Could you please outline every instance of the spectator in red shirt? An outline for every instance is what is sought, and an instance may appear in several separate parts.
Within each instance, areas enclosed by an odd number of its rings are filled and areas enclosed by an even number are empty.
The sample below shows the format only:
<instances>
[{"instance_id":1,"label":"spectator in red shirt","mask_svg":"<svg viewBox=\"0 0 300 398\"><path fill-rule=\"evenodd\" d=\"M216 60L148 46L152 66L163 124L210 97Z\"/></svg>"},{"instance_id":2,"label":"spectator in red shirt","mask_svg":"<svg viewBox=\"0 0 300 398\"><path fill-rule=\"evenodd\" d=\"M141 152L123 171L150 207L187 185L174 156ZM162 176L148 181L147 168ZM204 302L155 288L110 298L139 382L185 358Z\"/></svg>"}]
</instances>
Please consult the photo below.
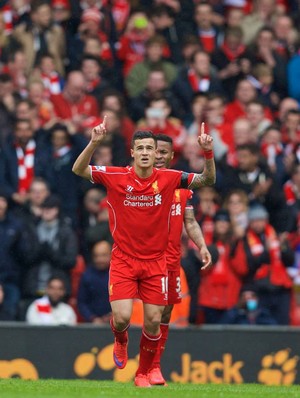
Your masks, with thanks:
<instances>
[{"instance_id":1,"label":"spectator in red shirt","mask_svg":"<svg viewBox=\"0 0 300 398\"><path fill-rule=\"evenodd\" d=\"M78 71L71 71L68 76L66 83L62 93L51 97L57 117L72 123L77 131L82 131L82 126L85 120L91 116L95 117L99 116L99 111L97 101L93 96L88 95L85 93L86 83L82 72Z\"/></svg>"}]
</instances>

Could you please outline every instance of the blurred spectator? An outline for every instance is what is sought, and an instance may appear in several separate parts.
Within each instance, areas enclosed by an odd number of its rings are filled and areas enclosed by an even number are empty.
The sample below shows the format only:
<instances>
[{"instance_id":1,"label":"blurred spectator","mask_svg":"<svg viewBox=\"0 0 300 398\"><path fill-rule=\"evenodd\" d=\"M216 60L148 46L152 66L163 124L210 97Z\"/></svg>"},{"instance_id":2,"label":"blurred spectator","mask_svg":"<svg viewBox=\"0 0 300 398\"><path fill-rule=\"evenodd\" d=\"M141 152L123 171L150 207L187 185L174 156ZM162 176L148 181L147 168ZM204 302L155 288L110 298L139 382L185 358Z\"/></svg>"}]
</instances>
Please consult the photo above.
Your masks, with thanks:
<instances>
[{"instance_id":1,"label":"blurred spectator","mask_svg":"<svg viewBox=\"0 0 300 398\"><path fill-rule=\"evenodd\" d=\"M85 79L86 83L86 93L95 97L99 103L101 96L106 89L109 88L110 84L102 75L102 66L100 57L98 57L91 55L83 55L81 62L81 70Z\"/></svg>"},{"instance_id":2,"label":"blurred spectator","mask_svg":"<svg viewBox=\"0 0 300 398\"><path fill-rule=\"evenodd\" d=\"M246 115L246 107L248 103L256 99L256 91L254 87L251 82L246 79L242 79L237 84L234 96L234 100L228 103L225 109L224 117L226 122L232 124L238 118Z\"/></svg>"},{"instance_id":3,"label":"blurred spectator","mask_svg":"<svg viewBox=\"0 0 300 398\"><path fill-rule=\"evenodd\" d=\"M78 249L76 236L68 221L60 216L61 206L61 202L57 196L51 195L46 198L42 204L41 220L35 225L36 241L37 245L36 254L26 271L23 281L23 287L24 297L29 298L34 298L42 296L45 292L48 279L54 274L57 275L61 274L66 280L66 286L67 294L70 295L70 270L75 266Z\"/></svg>"},{"instance_id":4,"label":"blurred spectator","mask_svg":"<svg viewBox=\"0 0 300 398\"><path fill-rule=\"evenodd\" d=\"M144 12L138 11L134 11L129 18L125 31L118 40L116 54L118 59L122 62L123 66L123 76L127 77L132 68L137 62L141 62L144 58L145 54L145 46L147 41L154 35L155 31L154 27L152 23L149 19Z\"/></svg>"},{"instance_id":5,"label":"blurred spectator","mask_svg":"<svg viewBox=\"0 0 300 398\"><path fill-rule=\"evenodd\" d=\"M220 199L214 187L203 187L197 191L195 196L197 201L198 201L196 207L196 212L195 216L202 229L205 240L207 244L211 244L213 239L214 223L214 217L216 213L219 208L220 203Z\"/></svg>"},{"instance_id":6,"label":"blurred spectator","mask_svg":"<svg viewBox=\"0 0 300 398\"><path fill-rule=\"evenodd\" d=\"M278 324L271 314L268 308L262 306L259 299L254 287L248 286L244 286L241 291L239 301L235 307L228 311L227 315L224 320L224 323L228 324L249 325L276 325Z\"/></svg>"},{"instance_id":7,"label":"blurred spectator","mask_svg":"<svg viewBox=\"0 0 300 398\"><path fill-rule=\"evenodd\" d=\"M76 131L82 131L83 126L82 126L86 119L92 116L95 117L99 117L99 111L97 101L94 97L85 93L87 83L82 72L80 71L73 71L68 74L65 86L61 94L54 95L50 98L53 103L55 111L57 117L73 124Z\"/></svg>"},{"instance_id":8,"label":"blurred spectator","mask_svg":"<svg viewBox=\"0 0 300 398\"><path fill-rule=\"evenodd\" d=\"M17 102L16 107L15 115L16 119L27 119L31 120L31 122L33 129L39 136L39 138L43 138L39 135L40 124L39 117L37 107L32 101L27 98L22 98Z\"/></svg>"},{"instance_id":9,"label":"blurred spectator","mask_svg":"<svg viewBox=\"0 0 300 398\"><path fill-rule=\"evenodd\" d=\"M1 73L0 76L0 145L2 146L7 141L7 137L12 133L15 115L16 107L17 102L20 97L14 89L13 82L11 76L8 74Z\"/></svg>"},{"instance_id":10,"label":"blurred spectator","mask_svg":"<svg viewBox=\"0 0 300 398\"><path fill-rule=\"evenodd\" d=\"M108 214L108 205L106 197L99 202L98 208L96 224L87 227L84 232L84 239L83 243L85 250L87 263L91 261L91 249L94 245L94 244L100 240L104 240L113 245L113 238L110 231L109 227Z\"/></svg>"},{"instance_id":11,"label":"blurred spectator","mask_svg":"<svg viewBox=\"0 0 300 398\"><path fill-rule=\"evenodd\" d=\"M97 241L91 249L92 255L91 262L86 271L82 274L79 286L77 303L79 312L85 322L89 322L97 324L108 324L111 317L111 308L109 300L108 286L109 282L109 269L111 253L111 244L106 241Z\"/></svg>"},{"instance_id":12,"label":"blurred spectator","mask_svg":"<svg viewBox=\"0 0 300 398\"><path fill-rule=\"evenodd\" d=\"M284 148L282 144L281 137L281 133L279 129L273 125L268 126L263 133L261 141L261 153L266 158L267 164L269 168L273 174L275 179L280 186L285 182L286 178L286 171L284 155Z\"/></svg>"},{"instance_id":13,"label":"blurred spectator","mask_svg":"<svg viewBox=\"0 0 300 398\"><path fill-rule=\"evenodd\" d=\"M215 93L222 94L223 91L221 83L217 76L215 71L211 64L210 57L207 53L201 50L197 50L192 56L189 66L181 70L172 87L174 94L180 101L185 117L191 114L191 104L194 92Z\"/></svg>"},{"instance_id":14,"label":"blurred spectator","mask_svg":"<svg viewBox=\"0 0 300 398\"><path fill-rule=\"evenodd\" d=\"M90 35L96 29L94 25L98 25L99 32L103 42L107 41L111 45L116 42L117 37L116 36L117 32L116 31L115 19L113 15L116 10L116 1L120 4L120 0L116 0L114 0L112 5L109 8L105 2L106 1L92 0L80 0L79 3L81 14L81 24L85 26L77 28L85 33L86 29Z\"/></svg>"},{"instance_id":15,"label":"blurred spectator","mask_svg":"<svg viewBox=\"0 0 300 398\"><path fill-rule=\"evenodd\" d=\"M180 19L180 13L177 12L168 5L163 4L159 4L154 6L150 12L150 18L154 25L156 32L164 37L170 50L170 59L174 64L178 64L182 61L182 57L180 49L182 41L184 34L180 29L180 25L177 23L177 19Z\"/></svg>"},{"instance_id":16,"label":"blurred spectator","mask_svg":"<svg viewBox=\"0 0 300 398\"><path fill-rule=\"evenodd\" d=\"M223 189L226 193L229 187L241 189L247 193L250 203L258 202L264 205L270 214L270 222L277 231L283 232L288 229L289 221L289 217L283 193L276 182L272 173L266 164L261 159L259 145L250 143L241 145L237 149L237 167L234 169L225 169L223 176L223 181L224 185Z\"/></svg>"},{"instance_id":17,"label":"blurred spectator","mask_svg":"<svg viewBox=\"0 0 300 398\"><path fill-rule=\"evenodd\" d=\"M224 115L225 115L225 100L222 95L210 93L207 98L207 103L205 115L206 115L206 124L207 128L214 140L214 153L216 161L220 160L228 150L229 147L233 145L233 134L232 125L226 122Z\"/></svg>"},{"instance_id":18,"label":"blurred spectator","mask_svg":"<svg viewBox=\"0 0 300 398\"><path fill-rule=\"evenodd\" d=\"M231 28L232 27L241 27L243 22L243 19L245 15L245 13L243 9L239 7L230 7L230 4L229 6L225 16L225 27ZM226 3L228 3L228 0L225 0Z\"/></svg>"},{"instance_id":19,"label":"blurred spectator","mask_svg":"<svg viewBox=\"0 0 300 398\"><path fill-rule=\"evenodd\" d=\"M278 94L275 89L273 68L265 63L257 63L252 69L252 74L248 78L255 87L257 94L257 100L262 101L263 105L270 108L273 113L278 110L278 106L280 102L280 98Z\"/></svg>"},{"instance_id":20,"label":"blurred spectator","mask_svg":"<svg viewBox=\"0 0 300 398\"><path fill-rule=\"evenodd\" d=\"M97 217L99 210L100 203L104 198L106 195L104 191L103 189L103 191L97 187L92 187L88 190L87 190L84 196L83 201L83 209L81 218L82 222L82 225L83 229L96 225L97 221Z\"/></svg>"},{"instance_id":21,"label":"blurred spectator","mask_svg":"<svg viewBox=\"0 0 300 398\"><path fill-rule=\"evenodd\" d=\"M162 67L158 66L150 70L149 72L145 89L138 95L131 98L130 103L130 113L133 120L137 121L145 116L145 109L146 109L150 101L158 97L163 96L167 98L171 106L172 110L172 115L175 116L180 117L181 113L178 101L169 88L168 83L166 77L166 73ZM132 136L132 129L130 134Z\"/></svg>"},{"instance_id":22,"label":"blurred spectator","mask_svg":"<svg viewBox=\"0 0 300 398\"><path fill-rule=\"evenodd\" d=\"M28 308L26 315L26 322L32 325L75 325L77 322L76 315L72 307L64 302L66 294L66 288L64 279L58 276L53 276L47 281L47 285L45 295L41 298L34 300Z\"/></svg>"},{"instance_id":23,"label":"blurred spectator","mask_svg":"<svg viewBox=\"0 0 300 398\"><path fill-rule=\"evenodd\" d=\"M223 161L228 165L236 168L238 163L237 158L237 148L241 145L252 143L258 143L258 137L254 134L253 134L251 130L251 126L249 120L244 117L239 117L234 121L233 126L233 140L229 146L229 149L226 155L220 163L219 161L219 170L221 170L221 166L223 166Z\"/></svg>"},{"instance_id":24,"label":"blurred spectator","mask_svg":"<svg viewBox=\"0 0 300 398\"><path fill-rule=\"evenodd\" d=\"M179 73L181 72L181 69L184 69L189 66L191 60L194 53L198 50L202 50L202 47L199 41L197 36L191 34L183 36L182 40L181 49L182 62L178 65Z\"/></svg>"},{"instance_id":25,"label":"blurred spectator","mask_svg":"<svg viewBox=\"0 0 300 398\"><path fill-rule=\"evenodd\" d=\"M65 50L65 37L64 32L60 26L53 24L53 18L51 6L47 0L33 0L31 4L30 21L19 24L14 30L13 36L22 46L26 55L27 63L27 72L31 72L37 62L42 54L49 53L53 56L56 70L63 76L65 72L64 66Z\"/></svg>"},{"instance_id":26,"label":"blurred spectator","mask_svg":"<svg viewBox=\"0 0 300 398\"><path fill-rule=\"evenodd\" d=\"M76 159L86 145L86 139L82 135L72 134L64 124L55 124L49 132L47 144L50 154L50 162L48 166L50 177L48 181L50 185L52 193L57 194L61 200L61 207L62 213L70 219L74 228L78 226L78 216L80 193L80 181L77 176L72 173L71 169Z\"/></svg>"},{"instance_id":27,"label":"blurred spectator","mask_svg":"<svg viewBox=\"0 0 300 398\"><path fill-rule=\"evenodd\" d=\"M289 97L283 98L279 105L278 114L278 122L281 123L285 123L283 122L287 119L286 118L288 111L293 110L300 110L300 107L297 101L297 100L294 99Z\"/></svg>"},{"instance_id":28,"label":"blurred spectator","mask_svg":"<svg viewBox=\"0 0 300 398\"><path fill-rule=\"evenodd\" d=\"M246 118L249 120L252 134L260 139L264 132L271 124L271 120L265 116L265 112L263 104L259 101L253 100L248 103L246 107Z\"/></svg>"},{"instance_id":29,"label":"blurred spectator","mask_svg":"<svg viewBox=\"0 0 300 398\"><path fill-rule=\"evenodd\" d=\"M171 117L171 107L169 102L166 97L161 96L153 99L150 101L148 106L145 110L145 118L140 120L137 124L137 127L142 130L151 130L155 134L163 133L171 137L173 141L174 149L174 163L177 159L180 154L187 135L186 130L180 119Z\"/></svg>"},{"instance_id":30,"label":"blurred spectator","mask_svg":"<svg viewBox=\"0 0 300 398\"><path fill-rule=\"evenodd\" d=\"M133 65L130 71L126 76L125 83L127 93L130 98L134 97L138 95L146 88L149 75L150 71L154 68L161 68L165 74L165 78L167 82L167 87L171 85L174 81L177 75L177 70L174 64L164 59L163 56L164 47L166 43L164 37L157 35L153 35L145 44L145 50L144 59L139 62L136 62L134 66Z\"/></svg>"},{"instance_id":31,"label":"blurred spectator","mask_svg":"<svg viewBox=\"0 0 300 398\"><path fill-rule=\"evenodd\" d=\"M30 19L30 6L31 0L12 0L8 2L2 2L1 5L2 10L5 16L5 31L7 35L10 35L15 27L20 24L24 22L28 22ZM2 3L5 3L3 7L2 9Z\"/></svg>"},{"instance_id":32,"label":"blurred spectator","mask_svg":"<svg viewBox=\"0 0 300 398\"><path fill-rule=\"evenodd\" d=\"M193 96L191 107L191 117L184 120L185 124L187 127L187 133L190 135L200 136L200 131L201 123L205 121L205 113L207 109L207 97L206 93L196 92Z\"/></svg>"},{"instance_id":33,"label":"blurred spectator","mask_svg":"<svg viewBox=\"0 0 300 398\"><path fill-rule=\"evenodd\" d=\"M211 62L218 70L218 77L221 79L224 91L231 101L237 84L239 80L245 77L250 73L251 63L247 54L246 47L243 41L243 32L241 27L232 27L226 29L223 44L216 48L213 52Z\"/></svg>"},{"instance_id":34,"label":"blurred spectator","mask_svg":"<svg viewBox=\"0 0 300 398\"><path fill-rule=\"evenodd\" d=\"M231 223L233 235L233 239L238 239L244 237L246 229L248 225L248 210L249 200L247 195L244 190L236 189L230 191L227 195L224 200L224 208L228 211Z\"/></svg>"},{"instance_id":35,"label":"blurred spectator","mask_svg":"<svg viewBox=\"0 0 300 398\"><path fill-rule=\"evenodd\" d=\"M230 221L230 217L227 211L222 209L217 211L214 217L214 225L213 244L218 252L218 260L210 269L201 271L200 282L198 293L198 303L204 314L204 322L210 324L219 324L225 322L224 318L229 310L237 304L241 287L243 282L242 278L247 274L248 270L246 266L241 260L238 253L232 254L231 248L232 240L232 233Z\"/></svg>"},{"instance_id":36,"label":"blurred spectator","mask_svg":"<svg viewBox=\"0 0 300 398\"><path fill-rule=\"evenodd\" d=\"M7 59L9 48L9 36L5 30L5 13L0 8L0 72L2 72L3 68L3 66L7 63Z\"/></svg>"},{"instance_id":37,"label":"blurred spectator","mask_svg":"<svg viewBox=\"0 0 300 398\"><path fill-rule=\"evenodd\" d=\"M244 40L247 45L253 42L259 30L265 26L270 26L274 18L276 10L276 0L253 0L253 8L252 12L247 15L243 20L242 26L244 33Z\"/></svg>"},{"instance_id":38,"label":"blurred spectator","mask_svg":"<svg viewBox=\"0 0 300 398\"><path fill-rule=\"evenodd\" d=\"M112 64L112 55L111 44L109 36L109 32L105 31L101 25L102 23L106 23L109 21L105 21L103 13L94 6L92 6L84 9L82 13L80 23L78 27L79 38L82 42L81 46L77 41L77 47L80 51L84 43L87 39L91 37L98 37L101 41L101 54L98 54L101 58L106 61L110 64ZM113 21L111 17L110 20L111 26L113 25ZM114 35L114 41L116 38ZM109 11L107 12L111 15Z\"/></svg>"},{"instance_id":39,"label":"blurred spectator","mask_svg":"<svg viewBox=\"0 0 300 398\"><path fill-rule=\"evenodd\" d=\"M47 180L49 176L48 171L48 164L47 153L41 142L35 139L34 132L30 119L18 119L15 123L13 139L4 146L0 162L3 171L0 174L0 184L7 193L8 196L13 200L15 204L21 205L25 203L28 197L28 192L33 179L38 176L43 177Z\"/></svg>"},{"instance_id":40,"label":"blurred spectator","mask_svg":"<svg viewBox=\"0 0 300 398\"><path fill-rule=\"evenodd\" d=\"M7 65L4 69L13 79L14 89L18 94L25 98L27 94L27 80L29 75L27 69L28 62L25 54L23 50L19 48L9 52L8 60Z\"/></svg>"},{"instance_id":41,"label":"blurred spectator","mask_svg":"<svg viewBox=\"0 0 300 398\"><path fill-rule=\"evenodd\" d=\"M204 51L208 53L212 53L219 44L218 41L219 32L217 27L213 23L214 18L213 9L209 2L196 2L195 7L194 13L195 27L195 33L198 37L201 45Z\"/></svg>"},{"instance_id":42,"label":"blurred spectator","mask_svg":"<svg viewBox=\"0 0 300 398\"><path fill-rule=\"evenodd\" d=\"M241 241L237 250L244 256L243 262L248 265L249 270L248 281L253 284L257 291L260 302L263 307L268 308L272 316L279 325L288 325L291 301L291 293L292 281L287 272L286 267L291 266L294 260L294 254L286 240L280 240L275 230L268 222L268 213L262 205L251 206L248 214L249 224L245 238Z\"/></svg>"},{"instance_id":43,"label":"blurred spectator","mask_svg":"<svg viewBox=\"0 0 300 398\"><path fill-rule=\"evenodd\" d=\"M131 141L132 135L135 128L135 124L128 115L128 109L125 102L125 96L119 91L115 89L107 89L105 91L100 99L100 109L104 111L107 110L112 110L118 113L121 120L121 132L126 141L127 154L130 155Z\"/></svg>"},{"instance_id":44,"label":"blurred spectator","mask_svg":"<svg viewBox=\"0 0 300 398\"><path fill-rule=\"evenodd\" d=\"M122 133L122 123L120 114L118 112L111 109L104 109L100 114L101 120L103 120L104 116L107 115L107 125L106 129L108 134L103 142L110 144L112 151L112 161L113 165L118 166L126 166L128 163L128 157L126 149L126 140Z\"/></svg>"},{"instance_id":45,"label":"blurred spectator","mask_svg":"<svg viewBox=\"0 0 300 398\"><path fill-rule=\"evenodd\" d=\"M44 87L44 92L45 98L49 98L51 95L60 94L62 90L64 84L64 80L60 74L56 71L53 56L50 54L44 53L46 54L41 55L39 62L36 67L34 71L34 75L38 77L42 80Z\"/></svg>"},{"instance_id":46,"label":"blurred spectator","mask_svg":"<svg viewBox=\"0 0 300 398\"><path fill-rule=\"evenodd\" d=\"M275 19L273 26L275 37L275 51L282 56L287 60L289 59L291 55L295 52L295 47L298 34L297 30L294 26L293 19L288 15L284 14L282 15L278 15Z\"/></svg>"},{"instance_id":47,"label":"blurred spectator","mask_svg":"<svg viewBox=\"0 0 300 398\"><path fill-rule=\"evenodd\" d=\"M253 44L248 47L248 51L249 57L253 66L259 63L263 63L267 65L272 68L273 73L274 77L274 88L281 98L285 96L287 92L287 78L286 74L287 60L282 56L276 52L274 48L275 44L275 37L274 32L271 28L267 27L263 27L258 33ZM272 1L270 0L264 0L267 1Z\"/></svg>"},{"instance_id":48,"label":"blurred spectator","mask_svg":"<svg viewBox=\"0 0 300 398\"><path fill-rule=\"evenodd\" d=\"M22 219L27 226L36 225L40 221L42 212L42 204L46 198L51 194L50 190L49 185L46 180L40 177L34 177L31 183L28 194L28 198L26 202L21 206L14 210L14 212L18 218Z\"/></svg>"},{"instance_id":49,"label":"blurred spectator","mask_svg":"<svg viewBox=\"0 0 300 398\"><path fill-rule=\"evenodd\" d=\"M28 85L28 98L35 106L37 114L38 128L48 128L52 125L55 118L55 114L54 107L47 94L48 90L46 88L42 79L33 77L33 78L29 80Z\"/></svg>"},{"instance_id":50,"label":"blurred spectator","mask_svg":"<svg viewBox=\"0 0 300 398\"><path fill-rule=\"evenodd\" d=\"M1 188L0 195L0 239L1 243L0 248L0 283L4 291L4 300L2 304L3 311L7 312L11 318L16 319L18 305L21 295L20 289L21 277L24 269L30 260L34 249L33 237L31 237L27 230L26 225L21 222L8 208L8 198Z\"/></svg>"}]
</instances>

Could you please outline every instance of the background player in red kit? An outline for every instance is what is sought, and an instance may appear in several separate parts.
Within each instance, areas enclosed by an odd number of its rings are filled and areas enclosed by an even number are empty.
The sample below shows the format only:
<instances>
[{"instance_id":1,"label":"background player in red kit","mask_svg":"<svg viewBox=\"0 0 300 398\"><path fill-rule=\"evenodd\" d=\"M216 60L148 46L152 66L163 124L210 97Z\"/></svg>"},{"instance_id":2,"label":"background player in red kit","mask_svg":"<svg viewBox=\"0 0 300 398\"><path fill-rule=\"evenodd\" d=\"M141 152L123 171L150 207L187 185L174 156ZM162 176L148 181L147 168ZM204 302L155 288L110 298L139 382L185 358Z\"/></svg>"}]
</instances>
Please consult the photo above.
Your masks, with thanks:
<instances>
[{"instance_id":1,"label":"background player in red kit","mask_svg":"<svg viewBox=\"0 0 300 398\"><path fill-rule=\"evenodd\" d=\"M191 203L192 191L187 189L176 189L174 193L170 221L169 241L166 253L166 259L168 274L168 303L164 309L162 316L160 328L162 335L159 346L154 359L153 366L148 375L149 381L151 385L164 385L165 381L162 375L160 365L160 360L163 353L168 336L169 324L174 305L181 302L180 264L181 260L181 238L183 226L183 221L187 233L190 239L195 243L199 250L203 263L202 270L211 265L211 255L205 243L201 229L194 215L194 209ZM163 134L156 135L157 145L155 167L159 169L164 168L169 168L174 155L172 138ZM204 130L204 124L200 127Z\"/></svg>"},{"instance_id":2,"label":"background player in red kit","mask_svg":"<svg viewBox=\"0 0 300 398\"><path fill-rule=\"evenodd\" d=\"M111 232L114 239L110 269L109 291L113 317L111 321L111 327L115 337L114 352L114 360L117 367L123 369L127 362L128 329L132 312L133 300L138 294L143 302L144 316L144 322L140 346L140 355L139 366L136 373L135 384L140 387L150 387L148 372L152 367L154 358L161 336L160 326L161 318L164 307L167 303L167 271L165 257L165 252L168 242L169 220L174 191L178 188L187 188L191 189L214 184L215 180L215 166L212 149L213 145L212 138L202 132L198 139L198 143L204 151L206 158L206 162L204 170L201 174L187 173L181 171L164 169L160 170L154 168L156 148L156 140L151 131L139 131L134 134L132 141L131 155L133 159L133 167L115 167L89 166L91 158L96 148L106 135L106 116L102 123L93 129L90 141L73 165L73 172L78 175L94 182L103 184L107 189L107 201L109 208L109 219Z\"/></svg>"}]
</instances>

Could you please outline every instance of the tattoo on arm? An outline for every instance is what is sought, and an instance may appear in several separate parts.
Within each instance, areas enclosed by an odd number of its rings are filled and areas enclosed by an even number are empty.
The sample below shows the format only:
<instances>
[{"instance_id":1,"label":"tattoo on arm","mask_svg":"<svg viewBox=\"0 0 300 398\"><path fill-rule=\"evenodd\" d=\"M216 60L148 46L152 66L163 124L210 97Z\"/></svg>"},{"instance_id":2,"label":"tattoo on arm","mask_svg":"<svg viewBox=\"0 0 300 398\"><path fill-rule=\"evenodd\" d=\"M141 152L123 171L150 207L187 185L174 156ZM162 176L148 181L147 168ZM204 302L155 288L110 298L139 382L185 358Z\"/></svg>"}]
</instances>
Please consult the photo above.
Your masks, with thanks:
<instances>
[{"instance_id":1,"label":"tattoo on arm","mask_svg":"<svg viewBox=\"0 0 300 398\"><path fill-rule=\"evenodd\" d=\"M184 222L186 230L187 233L190 238L196 245L199 249L204 245L205 245L205 243L202 231L200 227L200 226L195 218L193 209L185 209L184 218Z\"/></svg>"},{"instance_id":2,"label":"tattoo on arm","mask_svg":"<svg viewBox=\"0 0 300 398\"><path fill-rule=\"evenodd\" d=\"M203 186L210 186L214 184L216 180L216 172L214 159L213 158L211 159L207 159L205 164L205 168L203 172L200 174L195 174L195 175L192 181L187 188L192 189L199 188Z\"/></svg>"}]
</instances>

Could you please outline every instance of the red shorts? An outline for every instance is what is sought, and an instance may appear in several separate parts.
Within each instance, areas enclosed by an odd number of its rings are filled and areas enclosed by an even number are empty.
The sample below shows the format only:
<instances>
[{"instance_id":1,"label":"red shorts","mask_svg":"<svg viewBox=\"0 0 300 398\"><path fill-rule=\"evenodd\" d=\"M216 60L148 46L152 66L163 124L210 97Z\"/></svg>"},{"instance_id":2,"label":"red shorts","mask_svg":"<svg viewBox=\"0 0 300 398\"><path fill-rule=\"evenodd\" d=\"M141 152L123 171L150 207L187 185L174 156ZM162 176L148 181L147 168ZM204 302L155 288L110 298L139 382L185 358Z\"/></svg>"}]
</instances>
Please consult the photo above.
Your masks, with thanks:
<instances>
[{"instance_id":1,"label":"red shorts","mask_svg":"<svg viewBox=\"0 0 300 398\"><path fill-rule=\"evenodd\" d=\"M181 287L180 273L180 269L179 269L175 271L168 271L168 304L171 305L175 304L180 303L182 298Z\"/></svg>"},{"instance_id":2,"label":"red shorts","mask_svg":"<svg viewBox=\"0 0 300 398\"><path fill-rule=\"evenodd\" d=\"M138 297L145 303L164 306L167 305L168 299L167 274L166 262L164 256L158 259L149 261L145 260L141 260L130 256L123 252L117 247L112 252L112 256L110 265L109 284L109 295L110 301L126 299L132 299Z\"/></svg>"}]
</instances>

